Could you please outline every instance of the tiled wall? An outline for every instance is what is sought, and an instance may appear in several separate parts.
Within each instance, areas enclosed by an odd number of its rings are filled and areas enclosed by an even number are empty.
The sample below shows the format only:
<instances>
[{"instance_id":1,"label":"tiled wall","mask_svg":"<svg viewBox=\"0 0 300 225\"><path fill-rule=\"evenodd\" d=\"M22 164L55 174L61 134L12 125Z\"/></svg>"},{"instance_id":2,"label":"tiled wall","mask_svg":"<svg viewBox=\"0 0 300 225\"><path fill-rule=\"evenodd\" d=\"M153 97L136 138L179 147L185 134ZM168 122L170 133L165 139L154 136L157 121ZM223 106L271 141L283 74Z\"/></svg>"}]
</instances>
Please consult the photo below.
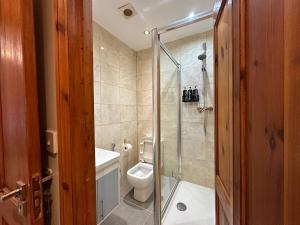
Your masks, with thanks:
<instances>
[{"instance_id":1,"label":"tiled wall","mask_svg":"<svg viewBox=\"0 0 300 225\"><path fill-rule=\"evenodd\" d=\"M95 137L96 147L107 149L111 149L112 142L116 144L116 151L121 152L121 167L122 175L121 184L126 184L126 173L128 169L137 163L138 150L137 141L137 96L136 87L137 81L136 68L136 52L123 43L97 24L93 22L93 45L94 67L94 83ZM125 138L128 143L133 144L133 150L126 154L120 150Z\"/></svg>"},{"instance_id":2,"label":"tiled wall","mask_svg":"<svg viewBox=\"0 0 300 225\"><path fill-rule=\"evenodd\" d=\"M166 44L169 49L182 66L182 87L198 87L200 96L200 103L182 103L182 173L183 179L191 182L210 187L214 186L214 112L200 114L197 110L197 106L203 106L203 98L202 94L204 87L207 89L207 106L213 106L214 102L213 75L213 34L212 31L195 35ZM177 126L176 122L177 118L176 105L176 71L174 66L164 53L161 54L161 80L162 90L161 94L162 102L162 136L164 140L164 175L175 174L177 165L176 156L176 130ZM151 98L152 90L151 57L151 52L149 49L138 52L137 61L138 125L138 138L147 135L151 135L152 123L152 105ZM198 59L198 55L203 52L202 45L205 41L207 44L207 76L203 78L201 68L201 63ZM207 131L205 135L204 131L204 124L206 120L207 126Z\"/></svg>"}]
</instances>

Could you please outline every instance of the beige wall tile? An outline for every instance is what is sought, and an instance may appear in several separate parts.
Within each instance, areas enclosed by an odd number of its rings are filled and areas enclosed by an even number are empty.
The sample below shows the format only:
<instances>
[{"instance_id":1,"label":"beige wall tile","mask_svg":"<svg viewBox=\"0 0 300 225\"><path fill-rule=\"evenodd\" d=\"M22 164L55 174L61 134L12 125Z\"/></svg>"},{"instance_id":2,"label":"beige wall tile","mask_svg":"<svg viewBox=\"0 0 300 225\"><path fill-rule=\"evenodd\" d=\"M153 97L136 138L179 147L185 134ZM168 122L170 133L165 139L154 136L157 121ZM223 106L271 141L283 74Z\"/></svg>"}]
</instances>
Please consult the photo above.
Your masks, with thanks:
<instances>
[{"instance_id":1,"label":"beige wall tile","mask_svg":"<svg viewBox=\"0 0 300 225\"><path fill-rule=\"evenodd\" d=\"M111 66L105 63L102 63L101 66L101 81L108 84L113 85L118 85L120 82L120 76L119 69Z\"/></svg>"},{"instance_id":2,"label":"beige wall tile","mask_svg":"<svg viewBox=\"0 0 300 225\"><path fill-rule=\"evenodd\" d=\"M100 113L101 111L100 118L100 125L105 125L115 123L119 123L120 121L121 114L121 110L119 105L109 105L101 104L100 107Z\"/></svg>"},{"instance_id":3,"label":"beige wall tile","mask_svg":"<svg viewBox=\"0 0 300 225\"><path fill-rule=\"evenodd\" d=\"M169 88L176 88L177 86L177 69L175 68L176 69L172 68L174 69L168 70L161 72L161 87L162 89Z\"/></svg>"},{"instance_id":4,"label":"beige wall tile","mask_svg":"<svg viewBox=\"0 0 300 225\"><path fill-rule=\"evenodd\" d=\"M106 149L111 149L112 145L112 143L114 143L120 146L121 142L121 125L118 123L114 124L110 124L98 126L96 126L99 130L98 129L98 134L100 138L100 146L96 146L98 147Z\"/></svg>"},{"instance_id":5,"label":"beige wall tile","mask_svg":"<svg viewBox=\"0 0 300 225\"><path fill-rule=\"evenodd\" d=\"M142 115L141 120L148 121L152 121L152 107L151 105L149 106L142 106Z\"/></svg>"},{"instance_id":6,"label":"beige wall tile","mask_svg":"<svg viewBox=\"0 0 300 225\"><path fill-rule=\"evenodd\" d=\"M97 103L94 103L94 117L95 125L100 125L101 123L101 105Z\"/></svg>"},{"instance_id":7,"label":"beige wall tile","mask_svg":"<svg viewBox=\"0 0 300 225\"><path fill-rule=\"evenodd\" d=\"M126 89L133 91L137 92L136 91L137 87L137 78L121 77L120 82L120 87Z\"/></svg>"},{"instance_id":8,"label":"beige wall tile","mask_svg":"<svg viewBox=\"0 0 300 225\"><path fill-rule=\"evenodd\" d=\"M121 180L122 185L127 184L127 177L126 173L129 168L138 162L137 140L137 98L136 94L137 84L137 53L101 27L93 22L93 40L94 78L95 112L95 141L98 148L111 149L112 142L116 144L116 150L121 153ZM133 150L129 153L124 153L121 149L124 139L133 145Z\"/></svg>"},{"instance_id":9,"label":"beige wall tile","mask_svg":"<svg viewBox=\"0 0 300 225\"><path fill-rule=\"evenodd\" d=\"M150 73L146 72L148 73L143 73L142 77L141 75L142 79L141 77L142 81L142 90L151 90L152 88L152 75L151 71Z\"/></svg>"},{"instance_id":10,"label":"beige wall tile","mask_svg":"<svg viewBox=\"0 0 300 225\"><path fill-rule=\"evenodd\" d=\"M96 59L96 62L94 59L94 66L93 64L94 68L93 70L94 72L94 81L101 81L100 72L101 74L100 70L101 71L99 60L98 63Z\"/></svg>"},{"instance_id":11,"label":"beige wall tile","mask_svg":"<svg viewBox=\"0 0 300 225\"><path fill-rule=\"evenodd\" d=\"M136 91L128 90L129 89L120 88L120 105L136 105Z\"/></svg>"},{"instance_id":12,"label":"beige wall tile","mask_svg":"<svg viewBox=\"0 0 300 225\"><path fill-rule=\"evenodd\" d=\"M119 104L120 99L119 98L120 89L119 86L104 84L106 83L101 83L101 94L100 103L105 104Z\"/></svg>"},{"instance_id":13,"label":"beige wall tile","mask_svg":"<svg viewBox=\"0 0 300 225\"><path fill-rule=\"evenodd\" d=\"M121 108L121 122L137 121L137 107L135 106L130 106L122 105Z\"/></svg>"},{"instance_id":14,"label":"beige wall tile","mask_svg":"<svg viewBox=\"0 0 300 225\"><path fill-rule=\"evenodd\" d=\"M152 105L152 90L145 90L147 91L142 91L140 94L142 99L141 101L141 105L146 106Z\"/></svg>"},{"instance_id":15,"label":"beige wall tile","mask_svg":"<svg viewBox=\"0 0 300 225\"><path fill-rule=\"evenodd\" d=\"M99 103L100 105L101 101L101 83L99 82L94 82L94 103Z\"/></svg>"}]
</instances>

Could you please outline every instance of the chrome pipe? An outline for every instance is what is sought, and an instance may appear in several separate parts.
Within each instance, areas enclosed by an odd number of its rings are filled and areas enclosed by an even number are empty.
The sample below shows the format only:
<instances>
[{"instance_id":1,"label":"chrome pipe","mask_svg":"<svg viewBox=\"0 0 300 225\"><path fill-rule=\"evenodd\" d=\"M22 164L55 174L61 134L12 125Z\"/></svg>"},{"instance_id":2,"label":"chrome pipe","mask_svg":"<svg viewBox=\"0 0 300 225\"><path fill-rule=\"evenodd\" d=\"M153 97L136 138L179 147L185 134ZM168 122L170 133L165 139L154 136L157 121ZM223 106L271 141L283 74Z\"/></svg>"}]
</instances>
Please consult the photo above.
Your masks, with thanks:
<instances>
[{"instance_id":1,"label":"chrome pipe","mask_svg":"<svg viewBox=\"0 0 300 225\"><path fill-rule=\"evenodd\" d=\"M187 17L180 20L176 21L173 23L169 25L158 29L158 34L162 34L185 26L193 24L200 21L208 19L213 17L214 14L213 11L207 11L199 13L192 17Z\"/></svg>"},{"instance_id":2,"label":"chrome pipe","mask_svg":"<svg viewBox=\"0 0 300 225\"><path fill-rule=\"evenodd\" d=\"M182 68L180 64L177 70L177 80L178 98L178 102L177 100L178 107L178 112L177 131L177 150L178 168L178 179L181 179L182 171L182 139L181 135L182 125L181 121L182 119L182 112L181 95L181 91L182 87L181 84L181 80Z\"/></svg>"},{"instance_id":3,"label":"chrome pipe","mask_svg":"<svg viewBox=\"0 0 300 225\"><path fill-rule=\"evenodd\" d=\"M172 54L165 45L165 44L160 41L160 46L162 49L166 54L172 61L176 66L178 68L180 67L180 63L174 58Z\"/></svg>"},{"instance_id":4,"label":"chrome pipe","mask_svg":"<svg viewBox=\"0 0 300 225\"><path fill-rule=\"evenodd\" d=\"M154 175L154 225L161 225L161 221L162 217L161 212L161 136L160 103L160 40L160 36L156 28L152 30L152 51L153 57L152 78L153 80L152 85L153 95L152 93L153 105L153 124L152 128L153 140L153 149L154 169L153 167Z\"/></svg>"}]
</instances>

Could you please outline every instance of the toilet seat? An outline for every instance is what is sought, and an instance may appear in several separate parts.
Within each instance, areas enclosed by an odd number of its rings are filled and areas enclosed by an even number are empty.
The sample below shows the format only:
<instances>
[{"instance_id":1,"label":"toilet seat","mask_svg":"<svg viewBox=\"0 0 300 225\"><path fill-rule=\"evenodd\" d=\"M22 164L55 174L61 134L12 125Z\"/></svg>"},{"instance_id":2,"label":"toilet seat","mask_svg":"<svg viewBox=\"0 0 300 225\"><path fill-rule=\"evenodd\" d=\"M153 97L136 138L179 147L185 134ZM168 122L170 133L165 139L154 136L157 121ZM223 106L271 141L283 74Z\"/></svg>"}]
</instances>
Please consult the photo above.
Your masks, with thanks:
<instances>
[{"instance_id":1,"label":"toilet seat","mask_svg":"<svg viewBox=\"0 0 300 225\"><path fill-rule=\"evenodd\" d=\"M129 182L131 182L134 187L142 188L148 186L151 182L153 178L153 167L151 164L143 163L140 162L133 167L127 171Z\"/></svg>"},{"instance_id":2,"label":"toilet seat","mask_svg":"<svg viewBox=\"0 0 300 225\"><path fill-rule=\"evenodd\" d=\"M134 188L134 198L140 202L144 202L149 198L153 191L153 167L151 164L143 163L139 163L127 171L127 177L129 182Z\"/></svg>"}]
</instances>

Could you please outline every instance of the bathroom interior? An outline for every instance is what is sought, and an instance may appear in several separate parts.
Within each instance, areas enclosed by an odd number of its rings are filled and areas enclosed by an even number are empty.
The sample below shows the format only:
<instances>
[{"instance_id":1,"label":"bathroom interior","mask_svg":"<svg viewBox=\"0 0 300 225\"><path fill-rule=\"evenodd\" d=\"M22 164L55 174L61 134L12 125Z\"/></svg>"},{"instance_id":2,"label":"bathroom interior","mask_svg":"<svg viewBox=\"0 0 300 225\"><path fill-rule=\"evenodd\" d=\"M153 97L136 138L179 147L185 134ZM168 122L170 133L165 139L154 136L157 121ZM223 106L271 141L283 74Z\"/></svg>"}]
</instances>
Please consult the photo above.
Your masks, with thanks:
<instances>
[{"instance_id":1,"label":"bathroom interior","mask_svg":"<svg viewBox=\"0 0 300 225\"><path fill-rule=\"evenodd\" d=\"M214 147L215 143L214 130L213 20L210 14L215 1L209 0L202 1L196 0L150 1L142 0L93 0L93 38L94 92L96 176L96 194L97 224L110 225L147 225L160 223L166 225L182 224L215 225L215 193L214 189L215 171ZM155 154L154 149L159 144L160 156ZM160 48L158 54L152 54L156 45ZM155 143L155 137L160 137L160 143ZM154 34L157 27L160 36ZM159 102L157 97L155 93L159 93ZM159 82L154 78L157 74Z\"/></svg>"}]
</instances>

